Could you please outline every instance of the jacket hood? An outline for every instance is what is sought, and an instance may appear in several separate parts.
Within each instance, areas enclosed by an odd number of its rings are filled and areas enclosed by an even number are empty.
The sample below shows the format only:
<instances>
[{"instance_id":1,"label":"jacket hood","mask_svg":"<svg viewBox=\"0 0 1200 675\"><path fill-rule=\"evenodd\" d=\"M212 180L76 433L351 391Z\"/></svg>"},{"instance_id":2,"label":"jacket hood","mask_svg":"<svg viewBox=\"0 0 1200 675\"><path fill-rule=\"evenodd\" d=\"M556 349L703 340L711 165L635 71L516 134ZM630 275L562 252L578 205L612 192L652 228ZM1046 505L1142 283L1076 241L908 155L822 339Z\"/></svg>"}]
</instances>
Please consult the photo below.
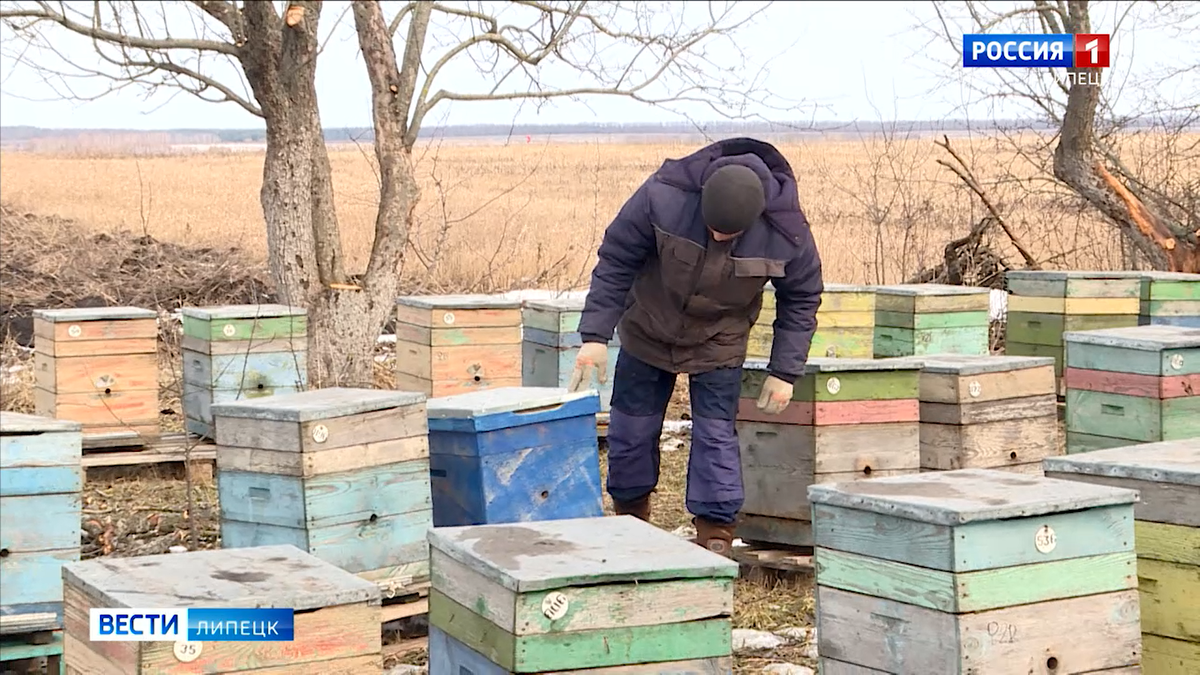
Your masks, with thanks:
<instances>
[{"instance_id":1,"label":"jacket hood","mask_svg":"<svg viewBox=\"0 0 1200 675\"><path fill-rule=\"evenodd\" d=\"M705 180L717 169L730 164L738 164L753 169L763 182L767 214L799 211L799 205L796 180L792 168L780 151L771 144L751 138L741 137L715 142L683 158L665 160L656 173L657 178L663 182L686 191L699 192Z\"/></svg>"}]
</instances>

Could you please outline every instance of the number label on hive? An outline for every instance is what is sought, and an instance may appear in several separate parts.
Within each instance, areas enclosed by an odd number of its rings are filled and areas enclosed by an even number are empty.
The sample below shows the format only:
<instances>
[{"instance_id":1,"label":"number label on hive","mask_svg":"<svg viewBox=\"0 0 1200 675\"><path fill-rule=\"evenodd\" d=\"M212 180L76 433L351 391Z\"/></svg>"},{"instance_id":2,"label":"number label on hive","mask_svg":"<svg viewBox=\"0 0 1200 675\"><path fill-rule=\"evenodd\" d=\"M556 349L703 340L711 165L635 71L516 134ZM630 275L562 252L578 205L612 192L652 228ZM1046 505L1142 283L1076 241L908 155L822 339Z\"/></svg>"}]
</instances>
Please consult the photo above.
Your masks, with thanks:
<instances>
[{"instance_id":1,"label":"number label on hive","mask_svg":"<svg viewBox=\"0 0 1200 675\"><path fill-rule=\"evenodd\" d=\"M826 387L828 392L832 395L837 395L841 388L840 380L836 377L832 377L828 379Z\"/></svg>"},{"instance_id":2,"label":"number label on hive","mask_svg":"<svg viewBox=\"0 0 1200 675\"><path fill-rule=\"evenodd\" d=\"M327 441L329 436L329 431L327 425L319 424L313 427L311 435L315 443L323 443Z\"/></svg>"},{"instance_id":3,"label":"number label on hive","mask_svg":"<svg viewBox=\"0 0 1200 675\"><path fill-rule=\"evenodd\" d=\"M972 380L968 385L968 391L969 395L973 398L979 397L982 393L982 386L980 382L976 380Z\"/></svg>"},{"instance_id":4,"label":"number label on hive","mask_svg":"<svg viewBox=\"0 0 1200 675\"><path fill-rule=\"evenodd\" d=\"M72 325L68 327L68 335L73 338L78 338L82 333L82 328L78 325Z\"/></svg>"},{"instance_id":5,"label":"number label on hive","mask_svg":"<svg viewBox=\"0 0 1200 675\"><path fill-rule=\"evenodd\" d=\"M1173 370L1181 370L1184 365L1184 359L1183 355L1179 354L1173 354L1170 359L1170 364Z\"/></svg>"},{"instance_id":6,"label":"number label on hive","mask_svg":"<svg viewBox=\"0 0 1200 675\"><path fill-rule=\"evenodd\" d=\"M222 329L222 334L226 337L233 337L236 333L236 327L232 324L225 324Z\"/></svg>"},{"instance_id":7,"label":"number label on hive","mask_svg":"<svg viewBox=\"0 0 1200 675\"><path fill-rule=\"evenodd\" d=\"M1051 552L1056 548L1057 542L1057 537L1055 532L1049 525L1044 525L1037 530L1034 539L1035 547L1040 553L1047 554Z\"/></svg>"},{"instance_id":8,"label":"number label on hive","mask_svg":"<svg viewBox=\"0 0 1200 675\"><path fill-rule=\"evenodd\" d=\"M542 611L546 618L552 621L555 621L563 617L567 613L569 606L569 600L563 593L555 591L548 594L542 601Z\"/></svg>"},{"instance_id":9,"label":"number label on hive","mask_svg":"<svg viewBox=\"0 0 1200 675\"><path fill-rule=\"evenodd\" d=\"M202 652L202 643L198 642L183 640L175 642L173 646L173 652L176 659L181 662L190 663L199 658Z\"/></svg>"},{"instance_id":10,"label":"number label on hive","mask_svg":"<svg viewBox=\"0 0 1200 675\"><path fill-rule=\"evenodd\" d=\"M447 312L443 314L443 322L448 325L451 325L455 323L455 315L451 312Z\"/></svg>"}]
</instances>

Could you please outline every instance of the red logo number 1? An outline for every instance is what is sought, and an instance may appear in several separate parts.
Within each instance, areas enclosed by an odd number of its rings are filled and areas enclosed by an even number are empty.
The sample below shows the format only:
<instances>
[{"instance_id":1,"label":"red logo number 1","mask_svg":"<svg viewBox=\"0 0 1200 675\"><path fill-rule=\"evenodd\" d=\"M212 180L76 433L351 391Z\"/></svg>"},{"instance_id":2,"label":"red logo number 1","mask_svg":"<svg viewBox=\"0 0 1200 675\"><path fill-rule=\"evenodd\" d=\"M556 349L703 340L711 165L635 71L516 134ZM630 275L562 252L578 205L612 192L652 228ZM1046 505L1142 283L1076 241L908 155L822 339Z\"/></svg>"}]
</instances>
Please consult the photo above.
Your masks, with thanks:
<instances>
[{"instance_id":1,"label":"red logo number 1","mask_svg":"<svg viewBox=\"0 0 1200 675\"><path fill-rule=\"evenodd\" d=\"M1074 66L1078 68L1106 68L1110 66L1110 57L1109 50L1110 34L1074 34Z\"/></svg>"}]
</instances>

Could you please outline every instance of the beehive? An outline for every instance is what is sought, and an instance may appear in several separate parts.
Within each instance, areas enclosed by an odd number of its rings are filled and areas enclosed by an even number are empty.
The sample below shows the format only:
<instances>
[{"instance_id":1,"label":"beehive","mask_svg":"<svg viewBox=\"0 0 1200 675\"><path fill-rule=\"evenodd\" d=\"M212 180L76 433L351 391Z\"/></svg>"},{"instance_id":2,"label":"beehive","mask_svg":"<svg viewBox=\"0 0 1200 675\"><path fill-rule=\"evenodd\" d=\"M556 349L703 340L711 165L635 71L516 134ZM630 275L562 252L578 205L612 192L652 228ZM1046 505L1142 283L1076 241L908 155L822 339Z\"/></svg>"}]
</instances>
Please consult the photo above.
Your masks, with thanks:
<instances>
[{"instance_id":1,"label":"beehive","mask_svg":"<svg viewBox=\"0 0 1200 675\"><path fill-rule=\"evenodd\" d=\"M810 507L805 489L812 483L839 482L919 472L920 434L918 395L920 364L902 359L849 359L815 358L808 361L804 375L796 380L792 402L780 415L764 415L755 404L768 373L766 360L746 361L736 423L739 442L745 499L737 531L743 539L796 546L812 546Z\"/></svg>"},{"instance_id":2,"label":"beehive","mask_svg":"<svg viewBox=\"0 0 1200 675\"><path fill-rule=\"evenodd\" d=\"M1132 326L1138 325L1140 282L1138 277L1119 272L1011 270L1005 275L1008 291L1005 335L1007 355L1053 357L1056 363L1056 376L1061 377L1065 365L1063 333Z\"/></svg>"},{"instance_id":3,"label":"beehive","mask_svg":"<svg viewBox=\"0 0 1200 675\"><path fill-rule=\"evenodd\" d=\"M1045 463L1046 476L1137 490L1140 498L1134 509L1136 550L1139 581L1144 672L1148 674L1181 675L1200 673L1200 612L1196 611L1196 599L1200 597L1200 437L1102 450L1069 457L1048 459Z\"/></svg>"},{"instance_id":4,"label":"beehive","mask_svg":"<svg viewBox=\"0 0 1200 675\"><path fill-rule=\"evenodd\" d=\"M585 299L580 296L549 300L526 301L522 313L523 352L522 357L522 384L527 387L568 387L582 342L578 327ZM608 359L605 383L600 383L595 376L590 385L599 392L601 412L608 413L617 358L620 347L619 335L614 331L613 338L608 344Z\"/></svg>"},{"instance_id":5,"label":"beehive","mask_svg":"<svg viewBox=\"0 0 1200 675\"><path fill-rule=\"evenodd\" d=\"M0 552L0 634L59 629L62 625L62 564L79 560L82 477L81 460L82 429L79 423L5 411L0 413Z\"/></svg>"},{"instance_id":6,"label":"beehive","mask_svg":"<svg viewBox=\"0 0 1200 675\"><path fill-rule=\"evenodd\" d=\"M183 382L182 404L186 427L189 432L208 438L213 438L211 405L247 399L303 391L307 382L307 317L304 309L280 305L267 304L182 308L183 332L181 347Z\"/></svg>"},{"instance_id":7,"label":"beehive","mask_svg":"<svg viewBox=\"0 0 1200 675\"><path fill-rule=\"evenodd\" d=\"M809 487L816 541L815 556L818 648L823 672L922 673L975 673L993 675L1137 672L1141 645L1133 523L1134 491L983 469L967 469Z\"/></svg>"},{"instance_id":8,"label":"beehive","mask_svg":"<svg viewBox=\"0 0 1200 675\"><path fill-rule=\"evenodd\" d=\"M1200 328L1200 274L1196 274L1150 271L1137 273L1140 279L1140 300L1139 325L1171 325L1195 328Z\"/></svg>"},{"instance_id":9,"label":"beehive","mask_svg":"<svg viewBox=\"0 0 1200 675\"><path fill-rule=\"evenodd\" d=\"M738 564L630 516L434 529L429 532L433 584L430 596L430 675L603 672L638 674L731 672L731 617Z\"/></svg>"},{"instance_id":10,"label":"beehive","mask_svg":"<svg viewBox=\"0 0 1200 675\"><path fill-rule=\"evenodd\" d=\"M958 354L985 355L990 353L989 342L990 289L937 284L900 284L876 287L874 343L874 357L897 357L932 354Z\"/></svg>"},{"instance_id":11,"label":"beehive","mask_svg":"<svg viewBox=\"0 0 1200 675\"><path fill-rule=\"evenodd\" d=\"M921 470L950 470L968 468L1004 469L1024 473L1040 474L1042 458L1060 454L1054 367L1053 359L1042 357L947 355L915 357L923 362L920 386L921 430Z\"/></svg>"},{"instance_id":12,"label":"beehive","mask_svg":"<svg viewBox=\"0 0 1200 675\"><path fill-rule=\"evenodd\" d=\"M158 434L159 396L157 361L157 314L151 310L129 307L101 307L33 311L34 329L36 384L34 395L36 415L80 422L84 436L130 435L151 436Z\"/></svg>"},{"instance_id":13,"label":"beehive","mask_svg":"<svg viewBox=\"0 0 1200 675\"><path fill-rule=\"evenodd\" d=\"M425 399L424 394L366 389L329 388L214 406L222 544L226 549L287 543L393 591L428 579L428 555L425 532L432 522Z\"/></svg>"},{"instance_id":14,"label":"beehive","mask_svg":"<svg viewBox=\"0 0 1200 675\"><path fill-rule=\"evenodd\" d=\"M403 296L397 300L396 333L396 385L398 389L422 392L431 397L442 397L497 387L520 386L522 381L521 301L486 295Z\"/></svg>"},{"instance_id":15,"label":"beehive","mask_svg":"<svg viewBox=\"0 0 1200 675\"><path fill-rule=\"evenodd\" d=\"M1066 413L1067 453L1073 453L1140 443L1200 437L1200 329L1162 325L1146 325L1066 334Z\"/></svg>"},{"instance_id":16,"label":"beehive","mask_svg":"<svg viewBox=\"0 0 1200 675\"><path fill-rule=\"evenodd\" d=\"M596 424L600 398L593 392L569 393L560 388L507 387L428 400L430 467L433 496L433 520L435 527L491 524L601 516L603 512Z\"/></svg>"},{"instance_id":17,"label":"beehive","mask_svg":"<svg viewBox=\"0 0 1200 675\"><path fill-rule=\"evenodd\" d=\"M380 590L370 583L289 545L118 558L106 558L73 563L63 569L66 616L65 660L68 675L115 674L168 675L190 673L222 674L246 672L285 675L353 675L381 671ZM89 610L93 608L193 608L285 608L294 610L294 641L199 642L199 656L186 662L174 656L175 642L133 642L89 641Z\"/></svg>"},{"instance_id":18,"label":"beehive","mask_svg":"<svg viewBox=\"0 0 1200 675\"><path fill-rule=\"evenodd\" d=\"M875 296L873 288L869 286L827 283L821 296L822 302L817 313L817 329L813 336L809 352L811 357L871 358L873 353L875 314ZM762 310L756 324L751 328L748 352L749 358L769 358L773 341L773 322L776 317L774 288L769 282L764 289Z\"/></svg>"}]
</instances>

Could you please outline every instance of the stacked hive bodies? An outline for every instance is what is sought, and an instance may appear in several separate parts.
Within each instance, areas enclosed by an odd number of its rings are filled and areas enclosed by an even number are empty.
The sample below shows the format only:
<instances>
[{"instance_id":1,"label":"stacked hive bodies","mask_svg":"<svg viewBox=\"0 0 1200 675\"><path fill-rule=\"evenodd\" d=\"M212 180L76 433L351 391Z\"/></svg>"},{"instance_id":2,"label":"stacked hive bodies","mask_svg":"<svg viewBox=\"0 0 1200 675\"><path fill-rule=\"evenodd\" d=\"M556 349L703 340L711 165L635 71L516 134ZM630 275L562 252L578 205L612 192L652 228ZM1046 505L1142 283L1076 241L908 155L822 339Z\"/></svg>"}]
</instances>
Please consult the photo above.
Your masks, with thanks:
<instances>
[{"instance_id":1,"label":"stacked hive bodies","mask_svg":"<svg viewBox=\"0 0 1200 675\"><path fill-rule=\"evenodd\" d=\"M81 425L76 422L57 420L5 411L0 413L0 552L0 634L59 629L62 621L62 564L79 560L82 475L81 462Z\"/></svg>"},{"instance_id":2,"label":"stacked hive bodies","mask_svg":"<svg viewBox=\"0 0 1200 675\"><path fill-rule=\"evenodd\" d=\"M288 543L392 591L428 579L426 532L432 522L426 414L424 394L363 389L329 388L215 406L218 480L221 515L222 547L233 548Z\"/></svg>"},{"instance_id":3,"label":"stacked hive bodies","mask_svg":"<svg viewBox=\"0 0 1200 675\"><path fill-rule=\"evenodd\" d=\"M295 393L303 390L307 382L307 317L304 309L278 305L239 305L181 309L184 335L182 340L183 380L182 404L187 431L207 438L213 438L212 405L279 394Z\"/></svg>"},{"instance_id":4,"label":"stacked hive bodies","mask_svg":"<svg viewBox=\"0 0 1200 675\"><path fill-rule=\"evenodd\" d=\"M522 383L528 387L568 387L582 341L578 329L584 302L584 297L537 301L526 301L522 312L523 326ZM615 368L620 346L618 333L614 332L613 339L609 342L606 381L601 384L595 376L590 385L600 393L600 411L608 412L611 399Z\"/></svg>"},{"instance_id":5,"label":"stacked hive bodies","mask_svg":"<svg viewBox=\"0 0 1200 675\"><path fill-rule=\"evenodd\" d=\"M430 530L432 585L429 615L429 675L502 675L512 673L618 673L630 675L672 673L730 673L733 582L738 573L737 564L629 516Z\"/></svg>"},{"instance_id":6,"label":"stacked hive bodies","mask_svg":"<svg viewBox=\"0 0 1200 675\"><path fill-rule=\"evenodd\" d=\"M1140 655L1139 609L1133 531L1135 491L980 469L966 469L809 488L816 540L815 556L818 648L824 673L953 674L1017 675L1067 673L1136 674Z\"/></svg>"},{"instance_id":7,"label":"stacked hive bodies","mask_svg":"<svg viewBox=\"0 0 1200 675\"><path fill-rule=\"evenodd\" d=\"M36 388L34 394L36 413L42 416L81 422L84 436L121 435L135 434L148 437L157 434L159 408L157 362L157 320L154 311L129 307L34 310Z\"/></svg>"},{"instance_id":8,"label":"stacked hive bodies","mask_svg":"<svg viewBox=\"0 0 1200 675\"><path fill-rule=\"evenodd\" d=\"M902 284L876 287L874 342L874 356L879 357L896 357L932 354L958 354L985 355L989 353L990 289L936 284Z\"/></svg>"},{"instance_id":9,"label":"stacked hive bodies","mask_svg":"<svg viewBox=\"0 0 1200 675\"><path fill-rule=\"evenodd\" d=\"M807 363L804 375L795 382L793 401L779 416L764 415L755 405L767 373L765 360L750 360L745 365L737 422L745 498L737 534L744 539L796 546L812 546L810 507L805 489L811 483L837 482L919 472L920 455L919 390L920 363L898 359L847 359L813 358Z\"/></svg>"},{"instance_id":10,"label":"stacked hive bodies","mask_svg":"<svg viewBox=\"0 0 1200 675\"><path fill-rule=\"evenodd\" d=\"M827 283L821 297L822 302L817 314L817 329L814 334L809 352L810 356L850 358L872 358L875 316L875 295L872 287L867 286ZM762 311L750 333L748 356L752 358L769 358L773 340L773 323L776 315L774 290L769 282L764 289Z\"/></svg>"},{"instance_id":11,"label":"stacked hive bodies","mask_svg":"<svg viewBox=\"0 0 1200 675\"><path fill-rule=\"evenodd\" d=\"M398 389L422 392L431 397L442 397L495 387L520 386L522 382L521 359L522 346L520 301L491 296L467 295L401 297L397 301L396 332L396 385Z\"/></svg>"},{"instance_id":12,"label":"stacked hive bodies","mask_svg":"<svg viewBox=\"0 0 1200 675\"><path fill-rule=\"evenodd\" d=\"M1200 436L1200 329L1160 325L1150 325L1064 334L1066 349L1066 412L1067 452L1072 453L1141 443L1188 438Z\"/></svg>"},{"instance_id":13,"label":"stacked hive bodies","mask_svg":"<svg viewBox=\"0 0 1200 675\"><path fill-rule=\"evenodd\" d=\"M289 545L96 560L68 564L63 570L66 613L65 657L68 675L139 675L263 673L282 675L357 675L382 669L379 588ZM280 608L294 610L294 641L201 641L185 643L191 650L176 652L177 643L168 641L137 642L89 641L89 609L94 608L199 608Z\"/></svg>"},{"instance_id":14,"label":"stacked hive bodies","mask_svg":"<svg viewBox=\"0 0 1200 675\"><path fill-rule=\"evenodd\" d=\"M950 470L968 468L993 468L1040 474L1042 458L1060 453L1053 359L1042 357L937 355L917 358L923 362L920 387L921 426L920 437L922 470Z\"/></svg>"},{"instance_id":15,"label":"stacked hive bodies","mask_svg":"<svg viewBox=\"0 0 1200 675\"><path fill-rule=\"evenodd\" d=\"M1140 305L1139 324L1144 325L1158 324L1200 328L1200 274L1195 274L1150 271L1138 273L1140 278Z\"/></svg>"},{"instance_id":16,"label":"stacked hive bodies","mask_svg":"<svg viewBox=\"0 0 1200 675\"><path fill-rule=\"evenodd\" d=\"M433 495L433 521L435 526L474 525L599 516L603 515L595 415L599 409L598 395L590 392L570 393L558 388L509 387L428 400L430 467Z\"/></svg>"},{"instance_id":17,"label":"stacked hive bodies","mask_svg":"<svg viewBox=\"0 0 1200 675\"><path fill-rule=\"evenodd\" d=\"M1014 355L1053 357L1056 363L1056 376L1061 377L1064 366L1064 348L1063 333L1068 332L1134 326L1138 324L1140 281L1138 277L1118 272L1042 271L1008 271L1006 278L1008 290L1005 341L1007 354Z\"/></svg>"},{"instance_id":18,"label":"stacked hive bodies","mask_svg":"<svg viewBox=\"0 0 1200 675\"><path fill-rule=\"evenodd\" d=\"M1065 458L1051 458L1045 462L1046 476L1138 490L1140 498L1134 510L1144 656L1143 667L1146 674L1181 675L1200 673L1200 616L1196 603L1200 595L1200 438L1102 450Z\"/></svg>"}]
</instances>

